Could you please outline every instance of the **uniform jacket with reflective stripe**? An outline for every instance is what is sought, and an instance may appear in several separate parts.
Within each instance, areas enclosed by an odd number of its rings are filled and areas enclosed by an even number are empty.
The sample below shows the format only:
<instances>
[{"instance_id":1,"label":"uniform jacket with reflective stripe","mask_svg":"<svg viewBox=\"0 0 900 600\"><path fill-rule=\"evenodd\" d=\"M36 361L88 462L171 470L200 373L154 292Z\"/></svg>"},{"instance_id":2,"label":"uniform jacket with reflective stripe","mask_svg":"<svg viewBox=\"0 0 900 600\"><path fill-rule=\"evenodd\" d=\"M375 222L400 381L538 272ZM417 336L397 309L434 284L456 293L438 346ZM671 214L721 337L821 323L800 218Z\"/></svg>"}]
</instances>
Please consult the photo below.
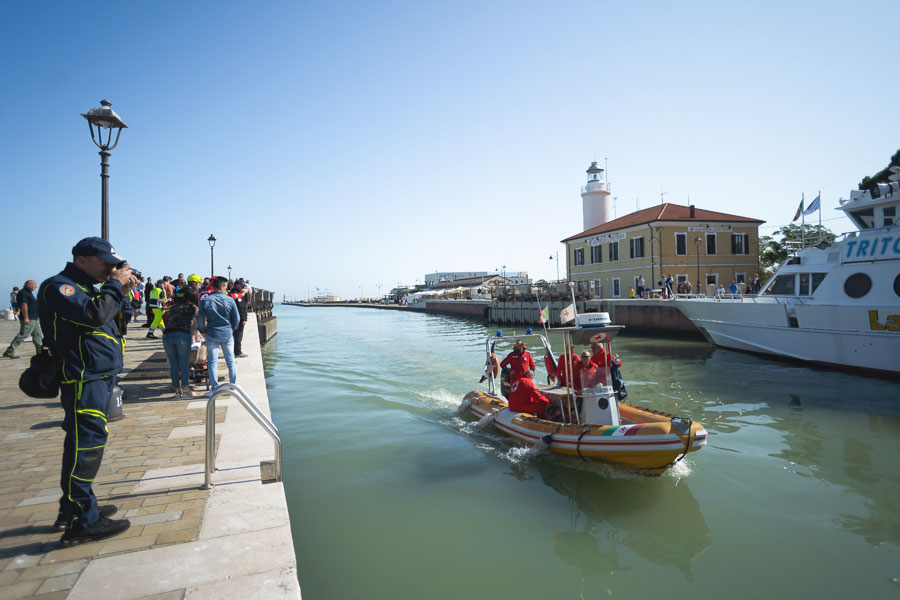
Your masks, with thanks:
<instances>
[{"instance_id":1,"label":"uniform jacket with reflective stripe","mask_svg":"<svg viewBox=\"0 0 900 600\"><path fill-rule=\"evenodd\" d=\"M48 279L41 284L38 295L41 326L44 336L44 343L49 346L54 358L62 360L62 371L63 381L82 381L99 379L118 374L123 368L124 343L114 322L125 300L121 283L111 279L96 288L94 280L70 262L62 272Z\"/></svg>"}]
</instances>

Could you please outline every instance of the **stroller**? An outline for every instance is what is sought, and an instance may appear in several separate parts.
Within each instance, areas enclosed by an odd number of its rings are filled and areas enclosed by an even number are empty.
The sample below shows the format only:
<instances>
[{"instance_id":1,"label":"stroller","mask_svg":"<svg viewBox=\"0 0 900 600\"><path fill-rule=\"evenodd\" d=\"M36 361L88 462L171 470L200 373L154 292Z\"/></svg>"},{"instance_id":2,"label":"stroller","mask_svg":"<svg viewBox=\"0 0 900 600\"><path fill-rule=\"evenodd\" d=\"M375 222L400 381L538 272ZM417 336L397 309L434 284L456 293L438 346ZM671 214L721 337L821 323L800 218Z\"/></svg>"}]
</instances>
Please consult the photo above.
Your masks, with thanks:
<instances>
[{"instance_id":1,"label":"stroller","mask_svg":"<svg viewBox=\"0 0 900 600\"><path fill-rule=\"evenodd\" d=\"M207 355L204 341L202 341L192 343L190 358L189 357L190 367L190 379L192 383L199 384L205 382L205 389L209 391L210 387L209 376L207 364Z\"/></svg>"}]
</instances>

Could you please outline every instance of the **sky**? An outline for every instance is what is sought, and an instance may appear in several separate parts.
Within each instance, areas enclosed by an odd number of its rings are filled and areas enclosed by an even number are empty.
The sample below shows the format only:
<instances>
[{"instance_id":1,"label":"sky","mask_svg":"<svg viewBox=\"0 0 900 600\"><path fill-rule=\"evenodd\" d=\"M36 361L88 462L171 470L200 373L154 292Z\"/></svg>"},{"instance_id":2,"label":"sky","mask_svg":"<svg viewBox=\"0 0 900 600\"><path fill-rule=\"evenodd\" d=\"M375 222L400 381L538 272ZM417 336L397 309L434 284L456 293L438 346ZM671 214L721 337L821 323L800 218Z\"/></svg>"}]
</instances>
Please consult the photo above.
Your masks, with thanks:
<instances>
[{"instance_id":1,"label":"sky","mask_svg":"<svg viewBox=\"0 0 900 600\"><path fill-rule=\"evenodd\" d=\"M106 98L128 126L109 160L110 239L120 254L145 275L210 273L209 234L216 236L215 269L290 298L327 291L347 298L368 297L436 271L526 271L535 279L555 279L560 240L583 231L581 190L591 160L607 166L617 217L664 201L766 220L761 235L790 223L802 195L822 194L823 224L839 233L855 229L835 208L864 177L881 170L900 146L895 31L900 19L900 2L549 2L509 1L402 2L160 1L105 4L37 0L0 3L0 132L0 204L5 255L0 266L2 289L61 271L79 238L100 234L100 160L82 114Z\"/></svg>"}]
</instances>

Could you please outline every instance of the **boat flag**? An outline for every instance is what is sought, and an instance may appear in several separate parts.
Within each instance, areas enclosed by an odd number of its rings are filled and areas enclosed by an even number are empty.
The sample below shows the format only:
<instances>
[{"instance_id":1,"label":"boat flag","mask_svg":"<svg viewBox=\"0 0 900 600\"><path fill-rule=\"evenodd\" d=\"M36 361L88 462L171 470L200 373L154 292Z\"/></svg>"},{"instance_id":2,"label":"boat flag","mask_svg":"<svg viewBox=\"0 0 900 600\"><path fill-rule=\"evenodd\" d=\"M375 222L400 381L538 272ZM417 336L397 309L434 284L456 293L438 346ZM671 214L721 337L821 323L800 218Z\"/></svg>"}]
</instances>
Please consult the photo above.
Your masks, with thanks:
<instances>
[{"instance_id":1,"label":"boat flag","mask_svg":"<svg viewBox=\"0 0 900 600\"><path fill-rule=\"evenodd\" d=\"M809 205L805 211L803 212L804 216L808 216L817 210L819 210L820 204L820 192L813 201Z\"/></svg>"},{"instance_id":2,"label":"boat flag","mask_svg":"<svg viewBox=\"0 0 900 600\"><path fill-rule=\"evenodd\" d=\"M538 323L543 325L549 321L549 304L542 309L541 308Z\"/></svg>"},{"instance_id":3,"label":"boat flag","mask_svg":"<svg viewBox=\"0 0 900 600\"><path fill-rule=\"evenodd\" d=\"M575 319L575 308L574 303L562 309L560 313L560 318L561 324L564 324Z\"/></svg>"},{"instance_id":4,"label":"boat flag","mask_svg":"<svg viewBox=\"0 0 900 600\"><path fill-rule=\"evenodd\" d=\"M801 202L793 219L792 218L792 222L795 222L804 212L804 203L802 199L801 198Z\"/></svg>"}]
</instances>

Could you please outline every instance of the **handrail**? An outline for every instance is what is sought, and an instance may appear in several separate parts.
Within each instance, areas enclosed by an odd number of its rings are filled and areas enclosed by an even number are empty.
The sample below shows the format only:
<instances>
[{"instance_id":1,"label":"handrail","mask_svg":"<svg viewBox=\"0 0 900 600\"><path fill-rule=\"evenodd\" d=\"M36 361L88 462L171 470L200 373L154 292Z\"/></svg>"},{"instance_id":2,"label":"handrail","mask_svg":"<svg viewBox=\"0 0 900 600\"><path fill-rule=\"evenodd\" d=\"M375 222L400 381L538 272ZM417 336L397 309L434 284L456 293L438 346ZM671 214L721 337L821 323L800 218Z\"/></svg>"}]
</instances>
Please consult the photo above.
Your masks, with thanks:
<instances>
[{"instance_id":1,"label":"handrail","mask_svg":"<svg viewBox=\"0 0 900 600\"><path fill-rule=\"evenodd\" d=\"M236 398L257 422L273 439L275 447L275 481L282 481L282 446L277 427L260 410L250 399L240 386L230 383L219 384L211 395L207 403L206 416L205 472L205 481L202 489L212 489L211 476L215 468L215 401L219 395L230 395Z\"/></svg>"}]
</instances>

